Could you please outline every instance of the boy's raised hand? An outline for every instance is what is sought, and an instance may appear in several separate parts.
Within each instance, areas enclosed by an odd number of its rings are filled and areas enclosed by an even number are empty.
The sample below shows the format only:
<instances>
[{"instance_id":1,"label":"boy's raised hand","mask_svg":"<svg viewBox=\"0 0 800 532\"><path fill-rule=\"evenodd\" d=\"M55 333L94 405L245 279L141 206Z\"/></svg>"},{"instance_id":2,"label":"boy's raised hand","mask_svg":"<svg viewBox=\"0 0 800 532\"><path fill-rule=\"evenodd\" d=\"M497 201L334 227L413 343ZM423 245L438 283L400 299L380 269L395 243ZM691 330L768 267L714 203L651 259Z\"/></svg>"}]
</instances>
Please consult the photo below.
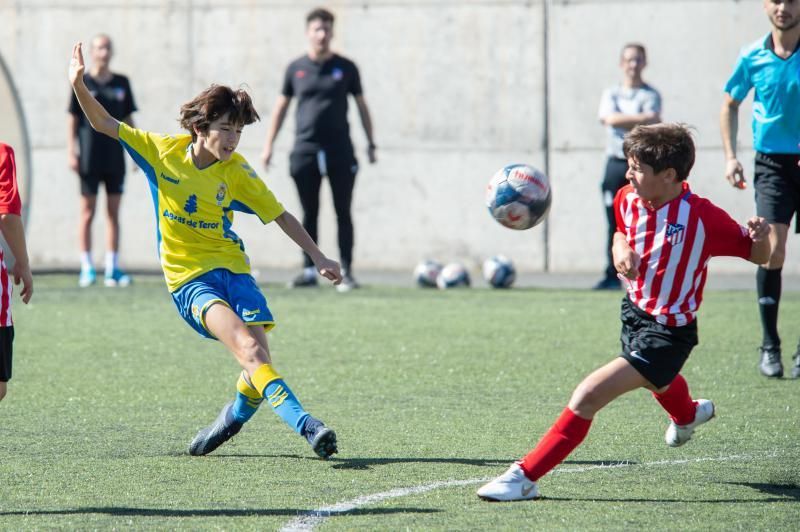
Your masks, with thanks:
<instances>
[{"instance_id":1,"label":"boy's raised hand","mask_svg":"<svg viewBox=\"0 0 800 532\"><path fill-rule=\"evenodd\" d=\"M69 67L69 78L71 85L75 85L78 80L83 78L85 67L82 51L82 43L79 42L74 45L72 56Z\"/></svg>"}]
</instances>

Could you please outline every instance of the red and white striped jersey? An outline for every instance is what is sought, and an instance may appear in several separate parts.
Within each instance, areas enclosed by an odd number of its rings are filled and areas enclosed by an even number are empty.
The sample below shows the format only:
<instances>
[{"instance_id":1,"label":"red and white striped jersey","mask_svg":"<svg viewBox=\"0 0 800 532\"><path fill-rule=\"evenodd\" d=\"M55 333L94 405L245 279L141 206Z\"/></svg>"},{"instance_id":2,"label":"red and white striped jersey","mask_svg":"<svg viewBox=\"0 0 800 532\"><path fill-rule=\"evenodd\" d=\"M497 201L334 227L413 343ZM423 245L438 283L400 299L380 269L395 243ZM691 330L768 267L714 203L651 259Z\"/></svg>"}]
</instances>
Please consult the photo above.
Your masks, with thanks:
<instances>
[{"instance_id":1,"label":"red and white striped jersey","mask_svg":"<svg viewBox=\"0 0 800 532\"><path fill-rule=\"evenodd\" d=\"M17 185L15 162L13 149L6 144L0 143L0 214L8 214L21 215L21 203ZM12 285L9 281L9 277L7 267L3 259L3 251L0 247L0 327L12 326L11 305Z\"/></svg>"},{"instance_id":2,"label":"red and white striped jersey","mask_svg":"<svg viewBox=\"0 0 800 532\"><path fill-rule=\"evenodd\" d=\"M736 222L724 211L707 200L692 193L684 181L681 195L654 211L639 196L630 184L623 187L616 195L614 204L616 217L617 231L624 234L628 243L641 258L638 277L634 280L626 279L628 295L633 304L653 316L659 323L669 326L683 326L693 321L702 299L702 293L706 281L708 261L714 256L730 256L746 258L750 256L752 243L747 230Z\"/></svg>"}]
</instances>

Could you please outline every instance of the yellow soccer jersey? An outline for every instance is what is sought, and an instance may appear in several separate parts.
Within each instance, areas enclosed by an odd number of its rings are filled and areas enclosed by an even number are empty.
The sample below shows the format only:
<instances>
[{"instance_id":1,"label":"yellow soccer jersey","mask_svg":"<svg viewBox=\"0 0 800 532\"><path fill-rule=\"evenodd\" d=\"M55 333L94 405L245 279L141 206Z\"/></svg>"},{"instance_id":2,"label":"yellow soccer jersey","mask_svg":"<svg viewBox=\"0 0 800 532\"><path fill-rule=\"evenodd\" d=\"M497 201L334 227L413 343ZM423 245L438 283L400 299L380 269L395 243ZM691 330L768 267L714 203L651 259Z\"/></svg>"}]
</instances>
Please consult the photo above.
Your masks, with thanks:
<instances>
[{"instance_id":1,"label":"yellow soccer jersey","mask_svg":"<svg viewBox=\"0 0 800 532\"><path fill-rule=\"evenodd\" d=\"M189 280L214 269L223 268L235 273L250 273L250 265L241 240L231 228L234 218L234 211L256 214L264 224L269 223L284 212L283 207L241 155L235 152L228 161L219 161L204 169L197 169L191 158L191 136L187 134L171 136L160 135L133 128L120 122L119 140L143 171L148 180L157 220L157 236L159 256L169 290L173 292Z\"/></svg>"}]
</instances>

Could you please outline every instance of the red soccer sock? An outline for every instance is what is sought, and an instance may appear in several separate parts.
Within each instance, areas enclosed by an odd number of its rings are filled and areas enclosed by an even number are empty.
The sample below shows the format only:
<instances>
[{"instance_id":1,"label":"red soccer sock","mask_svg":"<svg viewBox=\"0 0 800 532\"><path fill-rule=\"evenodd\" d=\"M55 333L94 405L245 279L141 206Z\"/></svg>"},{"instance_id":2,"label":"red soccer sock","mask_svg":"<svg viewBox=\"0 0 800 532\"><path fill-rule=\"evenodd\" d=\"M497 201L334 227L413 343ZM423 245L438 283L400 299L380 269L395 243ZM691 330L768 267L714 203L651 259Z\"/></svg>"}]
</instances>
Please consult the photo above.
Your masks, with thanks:
<instances>
[{"instance_id":1,"label":"red soccer sock","mask_svg":"<svg viewBox=\"0 0 800 532\"><path fill-rule=\"evenodd\" d=\"M589 430L592 420L582 418L566 407L555 423L542 438L533 450L526 455L518 464L529 479L536 481L559 464L583 441Z\"/></svg>"},{"instance_id":2,"label":"red soccer sock","mask_svg":"<svg viewBox=\"0 0 800 532\"><path fill-rule=\"evenodd\" d=\"M660 394L652 392L655 398L667 412L675 423L679 425L686 425L691 423L695 420L696 406L697 403L693 401L689 393L688 385L682 375L678 374L664 393Z\"/></svg>"}]
</instances>

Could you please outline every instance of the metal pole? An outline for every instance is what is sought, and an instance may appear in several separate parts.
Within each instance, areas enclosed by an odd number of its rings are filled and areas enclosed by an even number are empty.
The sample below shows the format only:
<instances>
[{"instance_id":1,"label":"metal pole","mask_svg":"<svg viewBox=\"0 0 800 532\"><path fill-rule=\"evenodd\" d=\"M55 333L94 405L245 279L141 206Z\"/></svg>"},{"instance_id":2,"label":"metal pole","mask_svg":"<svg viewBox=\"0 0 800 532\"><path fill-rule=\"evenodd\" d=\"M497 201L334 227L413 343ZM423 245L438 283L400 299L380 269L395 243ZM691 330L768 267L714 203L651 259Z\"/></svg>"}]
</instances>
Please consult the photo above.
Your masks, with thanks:
<instances>
[{"instance_id":1,"label":"metal pole","mask_svg":"<svg viewBox=\"0 0 800 532\"><path fill-rule=\"evenodd\" d=\"M548 31L549 21L549 4L550 0L542 0L543 18L543 93L544 97L543 122L543 135L542 146L544 153L544 166L543 171L552 185L550 170L550 146L549 115L549 35ZM543 260L543 268L544 272L550 272L550 260L549 217L544 220L543 229L544 255Z\"/></svg>"}]
</instances>

